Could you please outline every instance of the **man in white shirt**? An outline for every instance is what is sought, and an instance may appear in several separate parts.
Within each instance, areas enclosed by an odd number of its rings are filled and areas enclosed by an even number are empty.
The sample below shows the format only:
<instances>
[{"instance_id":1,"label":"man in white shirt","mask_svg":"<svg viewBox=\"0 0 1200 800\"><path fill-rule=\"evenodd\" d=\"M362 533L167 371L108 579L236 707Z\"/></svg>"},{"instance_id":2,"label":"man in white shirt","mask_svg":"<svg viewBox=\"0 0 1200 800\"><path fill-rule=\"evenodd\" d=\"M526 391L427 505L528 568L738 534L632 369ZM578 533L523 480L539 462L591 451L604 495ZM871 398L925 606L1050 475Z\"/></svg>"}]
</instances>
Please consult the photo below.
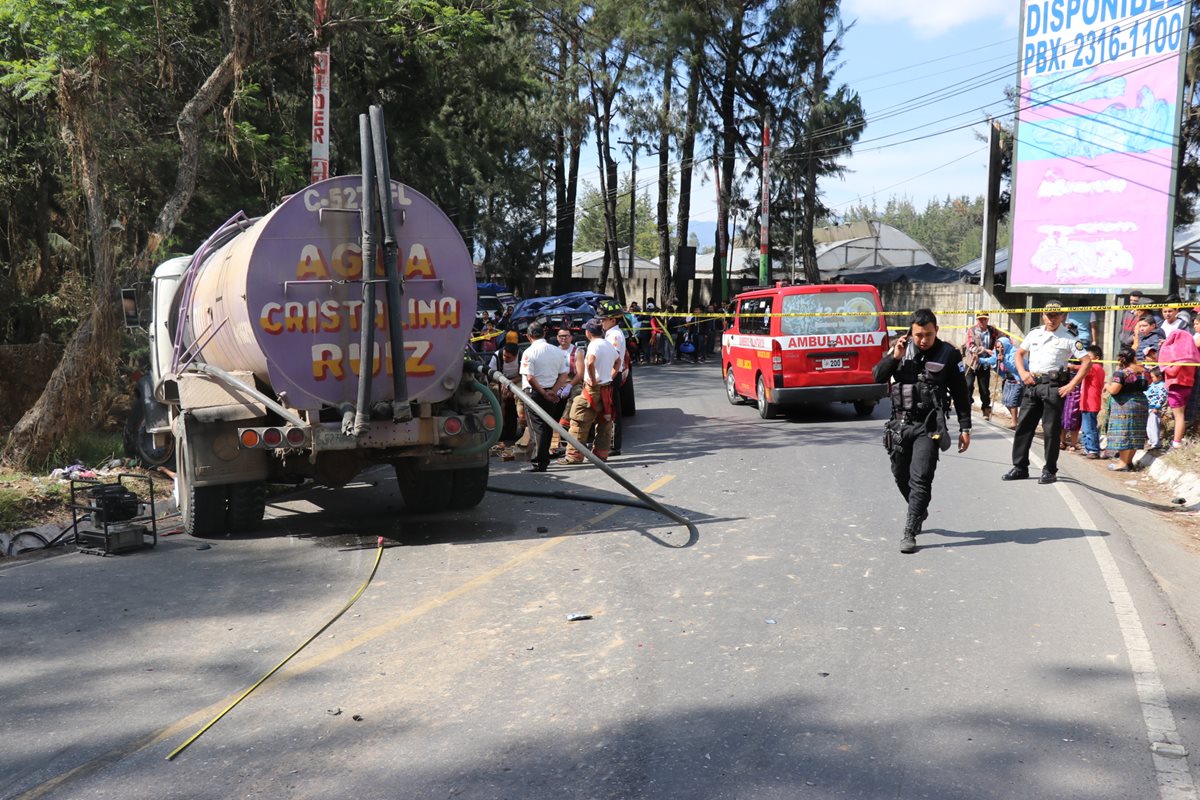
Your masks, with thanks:
<instances>
[{"instance_id":1,"label":"man in white shirt","mask_svg":"<svg viewBox=\"0 0 1200 800\"><path fill-rule=\"evenodd\" d=\"M606 461L610 453L615 407L612 377L617 359L616 351L604 336L601 323L595 319L585 325L584 329L588 339L587 351L584 357L583 388L571 411L571 435L580 442L585 442L589 430L594 423L597 427L592 453L601 459ZM584 463L583 455L573 445L569 445L565 456L559 463L566 465L576 465Z\"/></svg>"},{"instance_id":2,"label":"man in white shirt","mask_svg":"<svg viewBox=\"0 0 1200 800\"><path fill-rule=\"evenodd\" d=\"M1159 326L1163 332L1164 337L1169 337L1171 332L1175 330L1183 330L1188 333L1191 329L1191 325L1189 320L1185 318L1178 307L1170 306L1163 306L1162 312L1164 320Z\"/></svg>"},{"instance_id":3,"label":"man in white shirt","mask_svg":"<svg viewBox=\"0 0 1200 800\"><path fill-rule=\"evenodd\" d=\"M531 343L521 357L520 373L523 379L523 388L533 403L548 413L552 419L558 419L561 411L561 399L558 395L559 388L567 382L567 363L561 350L544 339L544 329L541 323L534 322L529 325L526 335ZM536 451L532 459L533 465L526 471L545 472L548 466L551 441L550 427L540 415L527 409L527 423L536 441Z\"/></svg>"},{"instance_id":4,"label":"man in white shirt","mask_svg":"<svg viewBox=\"0 0 1200 800\"><path fill-rule=\"evenodd\" d=\"M1029 478L1029 453L1039 420L1043 428L1045 465L1038 482L1042 484L1055 483L1062 425L1062 401L1081 382L1091 365L1091 355L1085 352L1080 358L1081 367L1072 377L1066 366L1075 352L1075 339L1063 325L1065 314L1060 301L1050 300L1046 304L1043 314L1044 325L1029 332L1022 342L1015 359L1016 367L1025 388L1014 438L1012 457L1013 467L1001 477L1006 481Z\"/></svg>"},{"instance_id":5,"label":"man in white shirt","mask_svg":"<svg viewBox=\"0 0 1200 800\"><path fill-rule=\"evenodd\" d=\"M622 430L622 416L620 394L621 385L628 379L629 372L626 339L619 323L623 314L619 306L602 317L602 323L604 331L604 339L613 347L617 354L617 359L612 371L614 427L613 446L610 455L616 456L621 454Z\"/></svg>"}]
</instances>

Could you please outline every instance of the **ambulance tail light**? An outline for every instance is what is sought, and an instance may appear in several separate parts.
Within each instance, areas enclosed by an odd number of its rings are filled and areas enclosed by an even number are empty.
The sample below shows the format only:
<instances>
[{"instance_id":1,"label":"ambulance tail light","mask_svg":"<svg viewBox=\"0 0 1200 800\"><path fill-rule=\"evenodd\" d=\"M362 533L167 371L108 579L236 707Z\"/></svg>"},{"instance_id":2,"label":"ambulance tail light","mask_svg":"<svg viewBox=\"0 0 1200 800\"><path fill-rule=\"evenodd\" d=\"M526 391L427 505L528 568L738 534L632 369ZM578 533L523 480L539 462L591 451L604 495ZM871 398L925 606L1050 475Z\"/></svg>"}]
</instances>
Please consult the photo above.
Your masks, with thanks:
<instances>
[{"instance_id":1,"label":"ambulance tail light","mask_svg":"<svg viewBox=\"0 0 1200 800\"><path fill-rule=\"evenodd\" d=\"M776 375L781 375L783 371L783 361L782 348L779 341L775 340L772 343L772 354L771 358L772 370Z\"/></svg>"}]
</instances>

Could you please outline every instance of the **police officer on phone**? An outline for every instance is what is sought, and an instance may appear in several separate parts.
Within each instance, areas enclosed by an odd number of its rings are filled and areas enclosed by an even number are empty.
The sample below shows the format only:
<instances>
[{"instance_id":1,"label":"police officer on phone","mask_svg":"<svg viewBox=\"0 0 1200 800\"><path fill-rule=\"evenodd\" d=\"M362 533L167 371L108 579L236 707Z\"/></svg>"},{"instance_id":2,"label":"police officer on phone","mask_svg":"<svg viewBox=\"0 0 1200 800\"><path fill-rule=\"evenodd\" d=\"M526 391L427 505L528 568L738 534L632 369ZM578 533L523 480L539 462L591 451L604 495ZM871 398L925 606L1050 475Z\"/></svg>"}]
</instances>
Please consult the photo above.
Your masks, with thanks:
<instances>
[{"instance_id":1,"label":"police officer on phone","mask_svg":"<svg viewBox=\"0 0 1200 800\"><path fill-rule=\"evenodd\" d=\"M909 507L899 552L912 554L917 550L916 537L928 515L932 484L940 452L948 450L951 444L946 421L948 398L952 399L959 426L958 452L965 452L970 444L971 407L966 380L960 368L961 355L958 349L937 338L938 328L936 317L930 309L919 309L910 316L908 333L899 337L892 348L873 369L874 380L880 384L890 381L891 417L886 425L884 443L890 455L892 474Z\"/></svg>"}]
</instances>

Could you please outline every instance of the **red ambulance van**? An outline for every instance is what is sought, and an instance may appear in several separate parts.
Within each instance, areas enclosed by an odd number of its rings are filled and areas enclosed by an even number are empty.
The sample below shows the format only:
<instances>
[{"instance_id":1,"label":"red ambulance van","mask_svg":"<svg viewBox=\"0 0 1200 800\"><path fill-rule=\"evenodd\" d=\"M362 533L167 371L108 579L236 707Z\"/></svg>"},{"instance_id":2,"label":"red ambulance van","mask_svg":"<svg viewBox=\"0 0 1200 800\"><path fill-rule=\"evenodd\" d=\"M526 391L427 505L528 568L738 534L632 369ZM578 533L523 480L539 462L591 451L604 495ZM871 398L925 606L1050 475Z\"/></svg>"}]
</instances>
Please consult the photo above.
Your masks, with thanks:
<instances>
[{"instance_id":1,"label":"red ambulance van","mask_svg":"<svg viewBox=\"0 0 1200 800\"><path fill-rule=\"evenodd\" d=\"M874 382L872 371L888 348L888 333L878 293L871 285L811 285L777 286L746 291L735 298L735 317L732 327L722 335L722 364L728 400L739 405L744 397L755 398L761 418L772 419L781 406L825 402L851 402L860 415L869 415L877 402L886 395L886 385ZM807 316L760 316L802 314Z\"/></svg>"}]
</instances>

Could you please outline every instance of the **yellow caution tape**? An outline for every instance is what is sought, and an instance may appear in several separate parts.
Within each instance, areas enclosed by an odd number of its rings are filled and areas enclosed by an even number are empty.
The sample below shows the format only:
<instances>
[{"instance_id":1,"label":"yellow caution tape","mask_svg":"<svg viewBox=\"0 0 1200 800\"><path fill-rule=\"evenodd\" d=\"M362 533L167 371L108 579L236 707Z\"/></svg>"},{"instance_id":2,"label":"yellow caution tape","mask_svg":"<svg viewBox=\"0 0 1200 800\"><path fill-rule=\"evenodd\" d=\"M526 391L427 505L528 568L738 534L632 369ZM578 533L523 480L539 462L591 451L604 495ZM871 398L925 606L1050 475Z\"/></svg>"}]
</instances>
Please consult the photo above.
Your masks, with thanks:
<instances>
[{"instance_id":1,"label":"yellow caution tape","mask_svg":"<svg viewBox=\"0 0 1200 800\"><path fill-rule=\"evenodd\" d=\"M866 312L774 312L770 313L740 314L741 317L752 318L775 317L801 317L904 316L911 315L912 311L894 311L883 310ZM1056 313L1105 311L1114 310L1121 311L1161 309L1170 307L1183 309L1192 307L1191 304L1181 303L1139 304L1135 306L1121 305L1066 306L1052 310ZM1049 309L1042 307L1012 309L1008 308L935 310L935 314L947 316L953 315L1004 314L1010 315L1032 313L1041 313ZM706 312L699 314L693 314L686 312L656 312L651 316L666 317L679 317L732 318L736 312ZM635 312L640 315L646 312Z\"/></svg>"}]
</instances>

